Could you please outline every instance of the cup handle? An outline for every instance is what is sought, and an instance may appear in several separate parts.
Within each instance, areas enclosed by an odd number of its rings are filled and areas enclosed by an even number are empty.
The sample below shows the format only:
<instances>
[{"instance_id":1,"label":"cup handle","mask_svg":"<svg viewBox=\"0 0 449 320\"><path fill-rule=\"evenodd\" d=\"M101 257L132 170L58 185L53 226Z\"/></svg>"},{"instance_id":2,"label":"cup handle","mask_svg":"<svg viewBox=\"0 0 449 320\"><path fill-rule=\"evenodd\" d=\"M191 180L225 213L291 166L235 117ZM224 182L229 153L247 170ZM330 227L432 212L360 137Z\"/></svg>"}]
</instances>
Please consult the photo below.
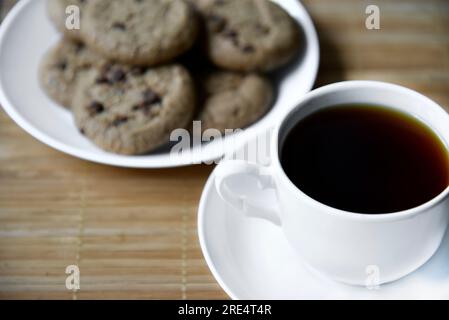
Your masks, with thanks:
<instances>
[{"instance_id":1,"label":"cup handle","mask_svg":"<svg viewBox=\"0 0 449 320\"><path fill-rule=\"evenodd\" d=\"M220 163L215 172L215 183L216 189L221 198L230 205L244 213L247 216L259 218L269 221L277 226L281 226L281 220L278 212L275 210L267 208L261 203L255 200L251 200L244 194L238 194L230 188L227 183L228 179L237 176L248 175L254 177L258 182L258 186L260 191L268 189L276 189L275 181L271 172L271 168L255 164L251 164L244 161L237 161L233 160Z\"/></svg>"}]
</instances>

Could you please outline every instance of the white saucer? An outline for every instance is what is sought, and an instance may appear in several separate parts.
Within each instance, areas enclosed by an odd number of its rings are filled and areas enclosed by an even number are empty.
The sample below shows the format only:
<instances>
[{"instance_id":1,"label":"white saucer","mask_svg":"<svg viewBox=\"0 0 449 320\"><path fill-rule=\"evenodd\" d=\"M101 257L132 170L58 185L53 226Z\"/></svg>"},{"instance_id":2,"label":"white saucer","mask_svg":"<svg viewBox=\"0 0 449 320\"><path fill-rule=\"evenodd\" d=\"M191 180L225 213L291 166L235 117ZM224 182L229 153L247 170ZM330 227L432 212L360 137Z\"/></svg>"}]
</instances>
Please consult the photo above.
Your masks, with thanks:
<instances>
[{"instance_id":1,"label":"white saucer","mask_svg":"<svg viewBox=\"0 0 449 320\"><path fill-rule=\"evenodd\" d=\"M214 175L212 173L202 194L199 210L198 227L201 247L208 265L214 276L221 286L231 298L246 300L260 299L264 300L291 299L309 300L314 299L427 299L449 299L449 235L446 236L437 254L425 265L412 274L398 281L382 286L375 291L364 287L355 287L335 282L308 268L292 249L284 237L281 230L268 222L244 216L224 203L215 190ZM243 187L251 181L237 181L233 187ZM267 194L265 198L268 206L272 201L273 194Z\"/></svg>"},{"instance_id":2,"label":"white saucer","mask_svg":"<svg viewBox=\"0 0 449 320\"><path fill-rule=\"evenodd\" d=\"M70 112L52 102L41 89L38 82L38 66L44 53L57 42L60 36L50 23L46 13L45 0L20 0L0 26L0 103L12 119L27 132L42 142L56 149L76 157L100 163L117 166L143 168L156 168L182 166L206 162L220 158L229 149L237 138L243 142L250 131L263 131L273 123L278 114L296 106L300 99L312 88L317 74L319 62L319 49L318 38L311 19L299 0L277 0L295 19L303 30L305 47L301 58L290 66L279 83L277 100L270 113L237 137L226 138L222 141L215 141L200 147L193 147L192 152L179 155L170 155L168 147L152 155L138 156L121 156L102 151L80 134L73 122Z\"/></svg>"}]
</instances>

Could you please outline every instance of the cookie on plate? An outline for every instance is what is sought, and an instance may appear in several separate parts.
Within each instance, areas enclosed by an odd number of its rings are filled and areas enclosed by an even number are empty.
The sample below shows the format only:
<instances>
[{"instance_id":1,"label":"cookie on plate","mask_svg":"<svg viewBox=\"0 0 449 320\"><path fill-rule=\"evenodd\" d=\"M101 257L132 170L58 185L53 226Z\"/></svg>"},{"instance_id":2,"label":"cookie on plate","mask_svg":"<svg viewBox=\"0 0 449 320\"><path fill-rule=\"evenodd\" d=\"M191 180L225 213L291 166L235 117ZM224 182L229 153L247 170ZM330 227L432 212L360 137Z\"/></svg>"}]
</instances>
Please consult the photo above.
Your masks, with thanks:
<instances>
[{"instance_id":1,"label":"cookie on plate","mask_svg":"<svg viewBox=\"0 0 449 320\"><path fill-rule=\"evenodd\" d=\"M59 31L65 34L67 37L78 40L80 39L80 29L72 29L67 28L66 23L68 18L70 18L66 11L69 6L75 6L79 7L80 19L86 5L89 0L47 0L47 8L48 14L51 20ZM82 25L80 21L80 28Z\"/></svg>"},{"instance_id":2,"label":"cookie on plate","mask_svg":"<svg viewBox=\"0 0 449 320\"><path fill-rule=\"evenodd\" d=\"M228 129L244 129L258 120L268 111L273 100L273 88L270 82L262 76L255 74L242 74L234 72L222 71L211 71L202 80L202 107L198 118L202 123L202 130L212 129L216 129L223 133Z\"/></svg>"},{"instance_id":3,"label":"cookie on plate","mask_svg":"<svg viewBox=\"0 0 449 320\"><path fill-rule=\"evenodd\" d=\"M182 0L91 0L86 8L82 31L83 38L90 46L109 59L129 64L150 66L169 61L188 50L193 44L196 38L198 26L197 16L191 6Z\"/></svg>"},{"instance_id":4,"label":"cookie on plate","mask_svg":"<svg viewBox=\"0 0 449 320\"><path fill-rule=\"evenodd\" d=\"M240 71L270 71L284 65L290 61L298 54L301 39L298 26L289 14L278 5L268 0L191 0L205 19L207 38L207 50L209 57L217 66L231 70Z\"/></svg>"},{"instance_id":5,"label":"cookie on plate","mask_svg":"<svg viewBox=\"0 0 449 320\"><path fill-rule=\"evenodd\" d=\"M54 101L67 108L71 107L73 98L78 80L82 74L101 62L102 58L90 50L83 44L79 42L64 38L54 47L47 52L42 61L40 67L39 76L41 85L44 90Z\"/></svg>"},{"instance_id":6,"label":"cookie on plate","mask_svg":"<svg viewBox=\"0 0 449 320\"><path fill-rule=\"evenodd\" d=\"M74 102L73 112L75 117L75 121L80 131L97 145L107 151L121 154L134 155L148 153L169 142L171 132L178 128L185 128L191 122L195 107L195 91L192 79L186 69L179 65L170 65L148 69L140 67L130 67L118 64L107 63L101 68L87 74L81 79Z\"/></svg>"}]
</instances>

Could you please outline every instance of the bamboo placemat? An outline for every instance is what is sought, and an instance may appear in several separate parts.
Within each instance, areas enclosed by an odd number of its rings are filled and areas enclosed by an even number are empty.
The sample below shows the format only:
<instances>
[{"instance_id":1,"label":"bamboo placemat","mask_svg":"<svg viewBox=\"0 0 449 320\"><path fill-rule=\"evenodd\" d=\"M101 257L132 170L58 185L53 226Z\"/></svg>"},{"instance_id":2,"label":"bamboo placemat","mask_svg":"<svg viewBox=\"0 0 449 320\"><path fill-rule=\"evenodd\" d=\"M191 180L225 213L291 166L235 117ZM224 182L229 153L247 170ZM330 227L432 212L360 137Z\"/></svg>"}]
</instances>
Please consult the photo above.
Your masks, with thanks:
<instances>
[{"instance_id":1,"label":"bamboo placemat","mask_svg":"<svg viewBox=\"0 0 449 320\"><path fill-rule=\"evenodd\" d=\"M102 298L127 299L218 299L227 297L214 280L203 259L198 242L196 228L196 215L199 198L204 184L212 168L205 166L165 170L134 170L115 168L93 164L64 155L41 144L25 133L0 110L0 299L81 299ZM401 84L417 90L431 97L449 110L449 2L445 0L384 0L374 1L352 0L304 0L320 34L322 50L322 63L318 85L349 79L363 79L382 80ZM81 272L81 290L76 294L65 288L65 268L69 265L79 265ZM365 25L365 7L370 4L377 4L381 10L381 30L366 30ZM3 0L0 4L2 18L15 1Z\"/></svg>"}]
</instances>

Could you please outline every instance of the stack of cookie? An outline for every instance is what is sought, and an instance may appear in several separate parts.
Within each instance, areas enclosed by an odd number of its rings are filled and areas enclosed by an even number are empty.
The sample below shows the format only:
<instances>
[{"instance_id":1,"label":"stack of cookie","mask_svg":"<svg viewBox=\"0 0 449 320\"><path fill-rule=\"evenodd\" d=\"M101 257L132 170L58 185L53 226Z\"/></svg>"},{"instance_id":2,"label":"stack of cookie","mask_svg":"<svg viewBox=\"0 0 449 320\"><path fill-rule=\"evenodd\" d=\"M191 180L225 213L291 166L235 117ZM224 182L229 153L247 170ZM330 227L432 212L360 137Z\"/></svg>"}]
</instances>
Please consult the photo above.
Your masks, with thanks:
<instances>
[{"instance_id":1,"label":"stack of cookie","mask_svg":"<svg viewBox=\"0 0 449 320\"><path fill-rule=\"evenodd\" d=\"M272 71L284 65L294 58L299 49L299 32L293 19L281 8L268 0L48 0L49 16L55 25L64 35L61 41L47 53L41 64L40 77L43 88L54 101L72 110L77 125L81 133L106 151L132 155L149 153L169 142L170 133L177 128L190 128L193 119L201 120L203 129L216 129L223 133L226 129L243 128L255 122L267 112L273 100L273 89L269 79L259 74ZM80 29L67 28L71 20L77 16L67 17L66 8L76 5L80 10Z\"/></svg>"}]
</instances>

